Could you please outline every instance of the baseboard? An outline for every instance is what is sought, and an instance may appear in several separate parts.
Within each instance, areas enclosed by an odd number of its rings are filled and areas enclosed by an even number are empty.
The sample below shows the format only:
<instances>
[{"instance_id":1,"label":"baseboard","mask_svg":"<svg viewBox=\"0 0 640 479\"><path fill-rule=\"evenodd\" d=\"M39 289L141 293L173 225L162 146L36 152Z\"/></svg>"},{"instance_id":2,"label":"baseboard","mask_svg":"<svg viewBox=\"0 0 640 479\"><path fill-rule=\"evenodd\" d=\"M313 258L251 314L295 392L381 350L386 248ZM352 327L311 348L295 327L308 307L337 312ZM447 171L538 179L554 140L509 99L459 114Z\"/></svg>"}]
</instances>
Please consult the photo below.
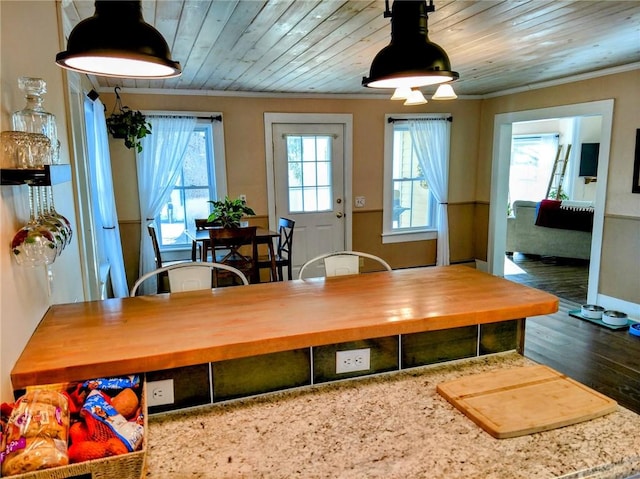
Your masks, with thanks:
<instances>
[{"instance_id":1,"label":"baseboard","mask_svg":"<svg viewBox=\"0 0 640 479\"><path fill-rule=\"evenodd\" d=\"M640 304L633 303L616 298L600 294L597 295L597 304L608 310L613 310L623 312L627 314L629 318L640 322Z\"/></svg>"}]
</instances>

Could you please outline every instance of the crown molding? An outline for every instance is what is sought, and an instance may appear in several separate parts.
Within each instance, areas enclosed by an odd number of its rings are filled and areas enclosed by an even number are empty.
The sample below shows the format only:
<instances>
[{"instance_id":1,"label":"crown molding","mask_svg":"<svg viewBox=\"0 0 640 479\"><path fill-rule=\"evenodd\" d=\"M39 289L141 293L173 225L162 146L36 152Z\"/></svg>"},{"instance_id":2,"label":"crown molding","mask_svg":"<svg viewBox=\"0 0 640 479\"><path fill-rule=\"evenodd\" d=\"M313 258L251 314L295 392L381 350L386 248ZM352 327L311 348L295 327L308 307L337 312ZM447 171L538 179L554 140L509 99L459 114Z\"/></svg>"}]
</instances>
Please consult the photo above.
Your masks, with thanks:
<instances>
[{"instance_id":1,"label":"crown molding","mask_svg":"<svg viewBox=\"0 0 640 479\"><path fill-rule=\"evenodd\" d=\"M592 79L601 77L640 69L640 62L636 62L628 64L596 71L585 73L548 81L536 83L497 92L489 93L481 96L486 99L513 94L545 88Z\"/></svg>"},{"instance_id":2,"label":"crown molding","mask_svg":"<svg viewBox=\"0 0 640 479\"><path fill-rule=\"evenodd\" d=\"M121 87L121 93L149 95L199 96L216 97L253 98L266 98L317 99L360 100L382 100L387 102L390 98L391 92L386 90L382 93L353 93L337 94L303 93L254 92L240 91L199 90L150 88L129 88ZM474 95L459 95L457 100L470 100L487 99L545 88L636 70L640 68L640 62L628 64L543 82L534 83L496 92ZM113 87L99 87L95 78L88 77L94 89L100 93L113 93Z\"/></svg>"}]
</instances>

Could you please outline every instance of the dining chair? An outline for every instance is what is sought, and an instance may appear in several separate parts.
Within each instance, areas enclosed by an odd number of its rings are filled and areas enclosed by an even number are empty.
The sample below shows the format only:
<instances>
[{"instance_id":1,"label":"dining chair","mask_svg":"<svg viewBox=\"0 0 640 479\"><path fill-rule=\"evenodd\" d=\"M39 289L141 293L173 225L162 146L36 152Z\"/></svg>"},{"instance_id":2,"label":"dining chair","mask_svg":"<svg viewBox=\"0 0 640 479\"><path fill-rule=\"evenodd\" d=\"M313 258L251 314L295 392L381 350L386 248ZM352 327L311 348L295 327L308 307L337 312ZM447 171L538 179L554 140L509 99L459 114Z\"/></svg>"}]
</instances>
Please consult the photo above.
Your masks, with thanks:
<instances>
[{"instance_id":1,"label":"dining chair","mask_svg":"<svg viewBox=\"0 0 640 479\"><path fill-rule=\"evenodd\" d=\"M155 222L151 222L147 224L147 229L150 236L153 248L155 264L156 269L177 264L190 263L191 261L187 260L163 261L161 255ZM157 287L157 293L166 292L168 287L165 285L168 275L165 273L158 276ZM192 259L193 257L193 250L192 252Z\"/></svg>"},{"instance_id":2,"label":"dining chair","mask_svg":"<svg viewBox=\"0 0 640 479\"><path fill-rule=\"evenodd\" d=\"M153 276L166 274L168 276L169 288L169 292L173 293L197 290L208 289L212 288L212 283L214 276L217 271L222 270L239 278L244 286L250 284L245 276L240 270L225 264L205 262L194 262L190 263L175 264L159 268L147 273L136 280L130 292L131 297L136 296L139 286L145 281Z\"/></svg>"},{"instance_id":3,"label":"dining chair","mask_svg":"<svg viewBox=\"0 0 640 479\"><path fill-rule=\"evenodd\" d=\"M259 282L257 263L258 255L258 251L256 239L257 226L248 226L250 227L228 228L208 228L210 248L215 257L215 262L225 264L233 267L243 272L248 279L253 283ZM217 272L214 275L214 286L217 286L217 282L218 278L228 276L222 272ZM245 251L250 247L250 252Z\"/></svg>"},{"instance_id":4,"label":"dining chair","mask_svg":"<svg viewBox=\"0 0 640 479\"><path fill-rule=\"evenodd\" d=\"M203 245L198 242L196 238L189 230L185 229L183 234L188 238L191 243L191 261L209 261L203 254Z\"/></svg>"},{"instance_id":5,"label":"dining chair","mask_svg":"<svg viewBox=\"0 0 640 479\"><path fill-rule=\"evenodd\" d=\"M287 266L287 274L288 280L293 280L292 269L293 233L295 224L295 220L280 217L278 223L278 231L279 235L277 241L274 260L277 271L277 281L283 281L283 268ZM258 268L272 268L272 263L271 258L265 258L258 261Z\"/></svg>"},{"instance_id":6,"label":"dining chair","mask_svg":"<svg viewBox=\"0 0 640 479\"><path fill-rule=\"evenodd\" d=\"M359 266L360 258L367 258L377 262L388 271L392 270L391 266L384 260L377 256L367 253L355 251L340 251L338 252L325 253L309 260L304 263L299 272L298 279L303 279L303 273L309 266L321 260L324 262L325 274L326 277L354 274L359 274L360 270Z\"/></svg>"},{"instance_id":7,"label":"dining chair","mask_svg":"<svg viewBox=\"0 0 640 479\"><path fill-rule=\"evenodd\" d=\"M207 218L195 218L194 220L195 226L197 231L206 230L217 226L214 222L209 222ZM210 242L204 242L200 252L202 261L216 261L211 251L211 247Z\"/></svg>"}]
</instances>

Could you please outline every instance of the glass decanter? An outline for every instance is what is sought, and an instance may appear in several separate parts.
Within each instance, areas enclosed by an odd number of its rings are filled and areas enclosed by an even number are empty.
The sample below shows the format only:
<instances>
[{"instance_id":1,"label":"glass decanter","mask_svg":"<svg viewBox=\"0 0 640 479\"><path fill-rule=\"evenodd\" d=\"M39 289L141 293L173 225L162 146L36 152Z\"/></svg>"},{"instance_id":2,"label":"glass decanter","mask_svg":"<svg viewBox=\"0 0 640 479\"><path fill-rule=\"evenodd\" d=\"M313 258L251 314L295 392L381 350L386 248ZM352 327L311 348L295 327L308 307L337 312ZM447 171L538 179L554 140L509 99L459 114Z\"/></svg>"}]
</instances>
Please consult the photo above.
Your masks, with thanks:
<instances>
[{"instance_id":1,"label":"glass decanter","mask_svg":"<svg viewBox=\"0 0 640 479\"><path fill-rule=\"evenodd\" d=\"M12 124L14 130L32 133L38 133L43 134L49 138L51 143L51 151L49 161L44 163L57 164L59 161L59 146L55 116L50 113L45 111L43 107L44 95L46 92L46 83L42 78L20 77L18 81L19 88L24 92L27 104L24 109L17 111L12 114Z\"/></svg>"}]
</instances>

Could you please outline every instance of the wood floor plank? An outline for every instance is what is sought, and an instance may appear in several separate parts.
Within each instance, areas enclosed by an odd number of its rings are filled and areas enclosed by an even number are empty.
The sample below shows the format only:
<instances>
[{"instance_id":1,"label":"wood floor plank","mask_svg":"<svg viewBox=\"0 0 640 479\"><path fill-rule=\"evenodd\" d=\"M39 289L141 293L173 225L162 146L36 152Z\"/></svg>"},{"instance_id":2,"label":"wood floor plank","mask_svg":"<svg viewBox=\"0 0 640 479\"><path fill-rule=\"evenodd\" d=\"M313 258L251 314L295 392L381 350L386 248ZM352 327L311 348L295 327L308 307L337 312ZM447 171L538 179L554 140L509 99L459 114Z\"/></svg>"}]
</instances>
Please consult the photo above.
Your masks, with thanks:
<instances>
[{"instance_id":1,"label":"wood floor plank","mask_svg":"<svg viewBox=\"0 0 640 479\"><path fill-rule=\"evenodd\" d=\"M519 274L505 275L507 279L555 294L560 299L558 312L550 315L538 316L527 319L524 356L546 365L616 400L621 405L640 414L640 339L631 335L625 330L613 330L570 316L568 311L577 310L585 303L588 279L588 262L531 256L516 254L510 260L521 270Z\"/></svg>"}]
</instances>

